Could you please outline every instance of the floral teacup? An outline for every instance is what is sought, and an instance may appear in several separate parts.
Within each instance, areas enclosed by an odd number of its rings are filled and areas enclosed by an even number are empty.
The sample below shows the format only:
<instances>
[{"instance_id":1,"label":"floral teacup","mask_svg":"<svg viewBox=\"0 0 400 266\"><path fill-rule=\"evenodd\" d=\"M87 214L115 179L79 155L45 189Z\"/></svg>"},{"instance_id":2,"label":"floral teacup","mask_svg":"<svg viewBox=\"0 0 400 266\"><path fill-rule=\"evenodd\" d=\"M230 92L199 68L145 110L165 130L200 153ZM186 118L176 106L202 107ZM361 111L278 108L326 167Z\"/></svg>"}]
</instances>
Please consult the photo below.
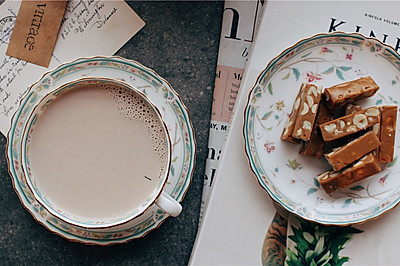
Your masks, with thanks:
<instances>
[{"instance_id":1,"label":"floral teacup","mask_svg":"<svg viewBox=\"0 0 400 266\"><path fill-rule=\"evenodd\" d=\"M22 166L26 182L36 201L50 213L55 219L78 228L100 230L123 225L143 214L154 203L172 216L178 216L181 210L181 205L167 194L163 192L171 165L171 142L168 131L159 110L143 93L122 81L100 77L98 78L83 78L65 84L43 97L30 114L25 124L21 142Z\"/></svg>"}]
</instances>

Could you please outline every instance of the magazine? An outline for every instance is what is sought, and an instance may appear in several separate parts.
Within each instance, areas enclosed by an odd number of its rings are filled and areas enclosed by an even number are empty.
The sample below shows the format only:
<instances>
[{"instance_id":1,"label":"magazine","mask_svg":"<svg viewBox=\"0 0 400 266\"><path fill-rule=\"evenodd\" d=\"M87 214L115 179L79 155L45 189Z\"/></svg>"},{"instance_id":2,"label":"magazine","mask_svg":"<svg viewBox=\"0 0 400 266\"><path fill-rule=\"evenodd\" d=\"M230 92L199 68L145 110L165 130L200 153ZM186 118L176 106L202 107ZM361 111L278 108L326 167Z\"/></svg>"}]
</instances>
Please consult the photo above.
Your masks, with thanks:
<instances>
[{"instance_id":1,"label":"magazine","mask_svg":"<svg viewBox=\"0 0 400 266\"><path fill-rule=\"evenodd\" d=\"M265 254L271 249L263 249L268 230L276 212L273 202L259 184L250 167L249 162L244 150L243 127L244 121L244 110L250 92L258 76L271 60L287 48L292 46L300 40L321 33L327 33L336 31L355 32L376 38L400 51L400 19L396 10L400 9L400 2L342 1L267 1L256 40L252 48L235 105L229 132L215 176L214 188L211 194L207 211L203 215L203 221L194 246L190 262L191 265L223 264L228 265L262 265ZM325 241L320 241L317 251L325 251L324 258L337 259L338 263L348 262L355 265L388 265L397 263L396 248L400 232L397 225L400 219L398 207L376 219L352 226L346 231L343 239L335 244L341 251L332 255ZM289 215L287 235L292 242L297 240L292 236L300 232L309 240L317 235L321 238L321 230L317 227L309 228L309 224L301 225L294 216ZM288 240L288 247L294 253L297 246ZM295 261L289 258L286 262Z\"/></svg>"},{"instance_id":2,"label":"magazine","mask_svg":"<svg viewBox=\"0 0 400 266\"><path fill-rule=\"evenodd\" d=\"M263 1L229 1L225 1L221 34L214 90L211 120L210 127L208 149L208 155L205 168L204 181L200 219L200 225L202 213L206 211L210 193L212 189L219 159L226 136L229 130L229 124L236 99L240 86L251 45L255 37L256 31L264 3Z\"/></svg>"}]
</instances>

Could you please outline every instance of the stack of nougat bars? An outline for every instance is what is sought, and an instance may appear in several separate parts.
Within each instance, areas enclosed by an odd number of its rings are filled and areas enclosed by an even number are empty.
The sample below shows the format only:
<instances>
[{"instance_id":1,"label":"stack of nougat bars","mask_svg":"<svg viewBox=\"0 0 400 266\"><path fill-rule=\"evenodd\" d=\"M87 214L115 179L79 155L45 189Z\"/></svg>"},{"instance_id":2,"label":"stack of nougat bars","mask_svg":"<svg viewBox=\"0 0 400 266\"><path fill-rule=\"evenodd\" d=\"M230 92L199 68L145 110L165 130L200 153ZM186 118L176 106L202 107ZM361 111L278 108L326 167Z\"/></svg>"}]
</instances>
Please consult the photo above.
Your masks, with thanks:
<instances>
[{"instance_id":1,"label":"stack of nougat bars","mask_svg":"<svg viewBox=\"0 0 400 266\"><path fill-rule=\"evenodd\" d=\"M397 112L397 105L382 105L363 108L356 103L361 100L373 96L380 88L371 77L367 76L326 88L312 84L303 83L297 95L290 114L281 136L282 140L300 144L299 154L320 158L324 156L333 169L320 174L317 178L322 188L328 193L332 193L338 189L347 187L355 182L377 173L381 171L381 163L393 162Z\"/></svg>"}]
</instances>

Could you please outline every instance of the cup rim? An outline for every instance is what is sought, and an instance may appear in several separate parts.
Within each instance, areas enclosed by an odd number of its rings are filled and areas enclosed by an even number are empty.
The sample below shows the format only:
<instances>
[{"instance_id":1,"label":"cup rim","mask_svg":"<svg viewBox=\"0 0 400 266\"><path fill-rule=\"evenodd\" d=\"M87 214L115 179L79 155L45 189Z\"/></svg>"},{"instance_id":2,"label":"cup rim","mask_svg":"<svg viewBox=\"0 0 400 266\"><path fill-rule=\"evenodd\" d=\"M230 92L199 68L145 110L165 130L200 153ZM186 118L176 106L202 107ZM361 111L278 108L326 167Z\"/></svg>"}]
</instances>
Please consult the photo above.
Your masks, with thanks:
<instances>
[{"instance_id":1,"label":"cup rim","mask_svg":"<svg viewBox=\"0 0 400 266\"><path fill-rule=\"evenodd\" d=\"M50 214L55 218L60 220L65 223L76 227L87 229L105 229L118 226L123 225L141 216L152 206L153 206L161 195L167 182L172 162L172 144L170 134L161 112L154 102L138 89L122 80L105 77L86 77L76 79L60 85L51 91L40 96L40 100L33 107L24 125L21 137L20 151L21 155L21 164L22 174L26 181L27 186L31 192L35 200ZM116 84L136 93L138 95L153 109L162 125L165 134L167 146L167 155L166 166L162 176L163 180L161 185L156 190L155 197L151 197L151 200L147 201L145 207L141 206L137 208L137 212L126 215L124 218L113 221L108 221L97 223L88 223L77 221L69 217L64 216L46 203L37 192L27 171L26 158L26 148L28 133L37 110L42 104L48 96L52 94L58 97L62 95L62 91L67 87L73 85L77 85L84 82L89 82L91 81L102 81Z\"/></svg>"}]
</instances>

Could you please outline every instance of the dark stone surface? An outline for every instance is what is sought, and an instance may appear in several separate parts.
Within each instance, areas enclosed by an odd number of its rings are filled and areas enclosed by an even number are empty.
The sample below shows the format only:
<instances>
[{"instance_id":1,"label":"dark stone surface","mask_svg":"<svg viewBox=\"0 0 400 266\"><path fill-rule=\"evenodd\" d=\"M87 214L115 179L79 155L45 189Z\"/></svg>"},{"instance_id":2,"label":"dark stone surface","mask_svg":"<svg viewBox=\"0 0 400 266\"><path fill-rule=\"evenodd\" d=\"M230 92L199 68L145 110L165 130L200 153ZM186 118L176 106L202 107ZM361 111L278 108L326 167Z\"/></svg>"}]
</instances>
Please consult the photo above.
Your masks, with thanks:
<instances>
[{"instance_id":1,"label":"dark stone surface","mask_svg":"<svg viewBox=\"0 0 400 266\"><path fill-rule=\"evenodd\" d=\"M182 203L183 211L178 218L169 218L157 229L151 232L143 238L134 240L124 244L102 247L72 243L51 233L44 227L35 222L31 215L24 209L13 189L6 162L5 153L6 138L0 136L0 211L0 265L106 265L184 265L188 263L196 235L200 208L204 169L207 152L207 143L214 82L223 7L223 1L182 2L138 1L128 3L146 23L145 27L117 52L117 55L130 59L134 59L151 68L168 81L181 97L188 109L195 132L197 147L196 163L191 185Z\"/></svg>"}]
</instances>

